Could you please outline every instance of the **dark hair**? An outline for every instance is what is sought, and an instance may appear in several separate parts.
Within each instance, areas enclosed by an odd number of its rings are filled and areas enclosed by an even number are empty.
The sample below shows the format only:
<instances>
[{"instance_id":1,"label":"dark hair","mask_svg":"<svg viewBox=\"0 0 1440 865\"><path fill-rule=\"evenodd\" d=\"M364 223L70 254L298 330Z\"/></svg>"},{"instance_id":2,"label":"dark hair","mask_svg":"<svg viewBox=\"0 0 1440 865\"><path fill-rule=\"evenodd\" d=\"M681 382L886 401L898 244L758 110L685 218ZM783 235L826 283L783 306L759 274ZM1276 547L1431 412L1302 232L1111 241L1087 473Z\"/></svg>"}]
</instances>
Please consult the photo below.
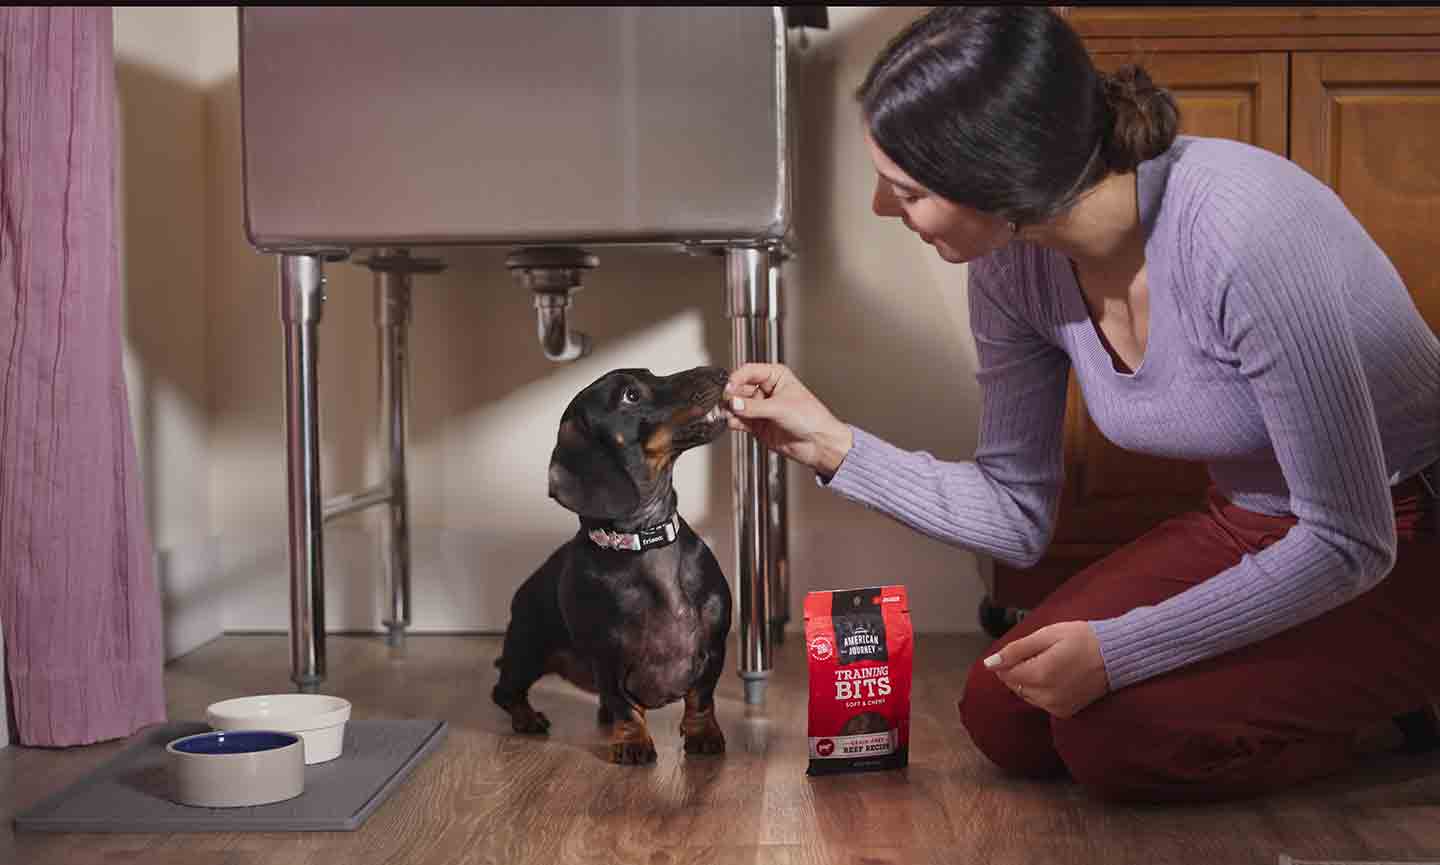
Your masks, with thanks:
<instances>
[{"instance_id":1,"label":"dark hair","mask_svg":"<svg viewBox=\"0 0 1440 865\"><path fill-rule=\"evenodd\" d=\"M1041 6L941 6L918 19L893 38L877 58L856 94L871 136L885 154L914 179L938 195L1022 225L1044 221L1066 211L1082 195L1110 173L1125 173L1168 149L1177 134L1179 112L1174 99L1138 66L1126 66L1110 76L1097 71L1076 31L1060 16Z\"/></svg>"}]
</instances>

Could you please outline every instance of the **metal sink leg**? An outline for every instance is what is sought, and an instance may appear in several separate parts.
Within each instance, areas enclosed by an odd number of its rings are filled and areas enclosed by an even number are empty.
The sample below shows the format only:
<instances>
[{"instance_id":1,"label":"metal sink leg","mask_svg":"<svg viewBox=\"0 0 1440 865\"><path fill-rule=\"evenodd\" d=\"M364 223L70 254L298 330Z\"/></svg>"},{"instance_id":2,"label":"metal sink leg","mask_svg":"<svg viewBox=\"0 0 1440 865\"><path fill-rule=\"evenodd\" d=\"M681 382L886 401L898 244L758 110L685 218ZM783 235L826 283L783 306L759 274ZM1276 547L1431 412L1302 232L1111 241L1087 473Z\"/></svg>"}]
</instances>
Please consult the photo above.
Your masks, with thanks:
<instances>
[{"instance_id":1,"label":"metal sink leg","mask_svg":"<svg viewBox=\"0 0 1440 865\"><path fill-rule=\"evenodd\" d=\"M325 677L323 526L330 520L375 505L386 506L385 553L386 610L383 619L391 646L400 646L411 619L410 557L407 481L405 459L408 416L408 337L411 274L440 272L445 266L439 260L411 258L405 249L385 250L362 262L375 273L376 321L379 338L380 441L386 456L385 480L373 488L324 500L321 496L317 360L319 324L324 300L323 262L344 260L348 253L290 254L280 256L280 303L285 343L285 393L291 595L291 642L292 680L301 692L315 692Z\"/></svg>"},{"instance_id":2,"label":"metal sink leg","mask_svg":"<svg viewBox=\"0 0 1440 865\"><path fill-rule=\"evenodd\" d=\"M770 454L752 435L732 433L734 511L737 563L734 575L740 595L740 648L739 671L747 704L762 704L772 662L775 592L788 590L779 586L785 547L784 471L771 463L781 459ZM782 252L777 245L726 248L726 316L732 321L732 359L736 366L750 362L778 362L779 330L778 284L775 278Z\"/></svg>"},{"instance_id":3,"label":"metal sink leg","mask_svg":"<svg viewBox=\"0 0 1440 865\"><path fill-rule=\"evenodd\" d=\"M375 317L379 340L379 362L380 444L386 459L385 480L378 489L385 514L383 537L386 608L383 617L389 646L403 647L406 630L411 623L411 567L406 450L410 396L408 333L411 315L411 275L440 273L446 267L441 260L412 258L408 249L380 249L375 256L358 262L373 271L375 287Z\"/></svg>"},{"instance_id":4,"label":"metal sink leg","mask_svg":"<svg viewBox=\"0 0 1440 865\"><path fill-rule=\"evenodd\" d=\"M785 627L790 621L790 578L788 553L787 462L782 456L766 451L769 510L767 558L770 571L770 598L771 604L770 625L772 642L777 646L783 644ZM767 339L765 347L766 362L785 363L783 335L783 262L790 258L790 253L781 246L772 248L769 258L769 305L766 319Z\"/></svg>"},{"instance_id":5,"label":"metal sink leg","mask_svg":"<svg viewBox=\"0 0 1440 865\"><path fill-rule=\"evenodd\" d=\"M285 375L285 420L291 588L291 644L292 680L301 692L314 692L325 675L323 539L323 503L321 499L317 391L317 334L324 298L323 256L289 253L279 258L279 302L284 331Z\"/></svg>"}]
</instances>

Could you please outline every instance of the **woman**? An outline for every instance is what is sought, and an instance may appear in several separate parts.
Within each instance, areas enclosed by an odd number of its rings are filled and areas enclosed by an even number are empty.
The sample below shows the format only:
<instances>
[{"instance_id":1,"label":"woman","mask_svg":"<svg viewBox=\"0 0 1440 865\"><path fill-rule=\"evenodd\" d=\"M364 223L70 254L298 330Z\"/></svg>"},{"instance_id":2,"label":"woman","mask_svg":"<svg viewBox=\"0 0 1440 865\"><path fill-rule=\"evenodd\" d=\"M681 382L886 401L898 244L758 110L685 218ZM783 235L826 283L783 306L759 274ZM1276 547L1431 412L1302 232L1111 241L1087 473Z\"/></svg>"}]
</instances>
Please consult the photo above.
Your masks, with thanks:
<instances>
[{"instance_id":1,"label":"woman","mask_svg":"<svg viewBox=\"0 0 1440 865\"><path fill-rule=\"evenodd\" d=\"M1065 772L1105 796L1138 799L1216 798L1260 793L1337 771L1353 760L1358 730L1425 707L1440 690L1440 581L1435 578L1434 498L1422 473L1440 458L1440 348L1390 262L1332 192L1286 159L1238 142L1178 136L1175 102L1134 66L1112 77L1098 75L1074 30L1043 7L940 7L901 32L879 56L857 94L877 181L873 211L902 221L949 263L970 263L968 293L984 404L975 461L948 463L894 446L834 417L785 366L751 364L732 373L732 428L752 432L774 451L813 469L826 487L937 538L1025 567L1039 559L1050 539L1062 478L1061 438L1068 371L1074 369L1095 423L1110 440L1130 450L1208 463L1213 482L1208 509L1170 520L1068 581L971 668L959 710L979 750L1003 768L1032 777Z\"/></svg>"}]
</instances>

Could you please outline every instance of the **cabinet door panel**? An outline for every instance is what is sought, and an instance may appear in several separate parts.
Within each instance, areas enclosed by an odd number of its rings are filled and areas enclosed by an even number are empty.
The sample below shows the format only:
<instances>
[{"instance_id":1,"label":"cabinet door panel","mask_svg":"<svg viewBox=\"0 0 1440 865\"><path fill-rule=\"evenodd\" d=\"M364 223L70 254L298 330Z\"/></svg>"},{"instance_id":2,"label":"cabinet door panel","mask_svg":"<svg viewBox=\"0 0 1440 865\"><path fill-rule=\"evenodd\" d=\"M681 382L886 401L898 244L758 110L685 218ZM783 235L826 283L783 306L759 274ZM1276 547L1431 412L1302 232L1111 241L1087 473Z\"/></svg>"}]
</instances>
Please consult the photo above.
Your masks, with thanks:
<instances>
[{"instance_id":1,"label":"cabinet door panel","mask_svg":"<svg viewBox=\"0 0 1440 865\"><path fill-rule=\"evenodd\" d=\"M1440 233L1440 52L1407 52L1403 53L1335 53L1297 54L1294 59L1294 160L1337 192L1398 269L1430 328L1440 332L1440 267L1436 267L1434 250Z\"/></svg>"}]
</instances>

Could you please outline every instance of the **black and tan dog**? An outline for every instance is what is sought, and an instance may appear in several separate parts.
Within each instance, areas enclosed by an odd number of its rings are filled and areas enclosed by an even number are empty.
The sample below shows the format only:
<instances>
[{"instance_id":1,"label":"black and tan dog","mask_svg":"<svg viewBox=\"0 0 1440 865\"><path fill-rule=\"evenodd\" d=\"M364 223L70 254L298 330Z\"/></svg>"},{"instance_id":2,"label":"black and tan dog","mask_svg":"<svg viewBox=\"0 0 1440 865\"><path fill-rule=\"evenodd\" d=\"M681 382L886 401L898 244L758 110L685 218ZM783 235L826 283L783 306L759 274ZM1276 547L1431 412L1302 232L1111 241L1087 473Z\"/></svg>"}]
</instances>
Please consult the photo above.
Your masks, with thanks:
<instances>
[{"instance_id":1,"label":"black and tan dog","mask_svg":"<svg viewBox=\"0 0 1440 865\"><path fill-rule=\"evenodd\" d=\"M728 426L721 404L727 372L720 368L700 367L663 378L641 369L613 370L580 392L563 413L549 469L549 495L581 518L579 530L518 589L512 604L493 700L510 713L515 732L543 734L551 723L528 702L527 691L543 675L554 672L600 697L599 722L613 724L609 759L617 763L649 763L657 756L643 713L684 698L685 709L681 726L686 753L723 753L725 740L714 713L714 690L723 670L731 618L731 591L712 552L678 514L671 469L683 451L715 440Z\"/></svg>"}]
</instances>

